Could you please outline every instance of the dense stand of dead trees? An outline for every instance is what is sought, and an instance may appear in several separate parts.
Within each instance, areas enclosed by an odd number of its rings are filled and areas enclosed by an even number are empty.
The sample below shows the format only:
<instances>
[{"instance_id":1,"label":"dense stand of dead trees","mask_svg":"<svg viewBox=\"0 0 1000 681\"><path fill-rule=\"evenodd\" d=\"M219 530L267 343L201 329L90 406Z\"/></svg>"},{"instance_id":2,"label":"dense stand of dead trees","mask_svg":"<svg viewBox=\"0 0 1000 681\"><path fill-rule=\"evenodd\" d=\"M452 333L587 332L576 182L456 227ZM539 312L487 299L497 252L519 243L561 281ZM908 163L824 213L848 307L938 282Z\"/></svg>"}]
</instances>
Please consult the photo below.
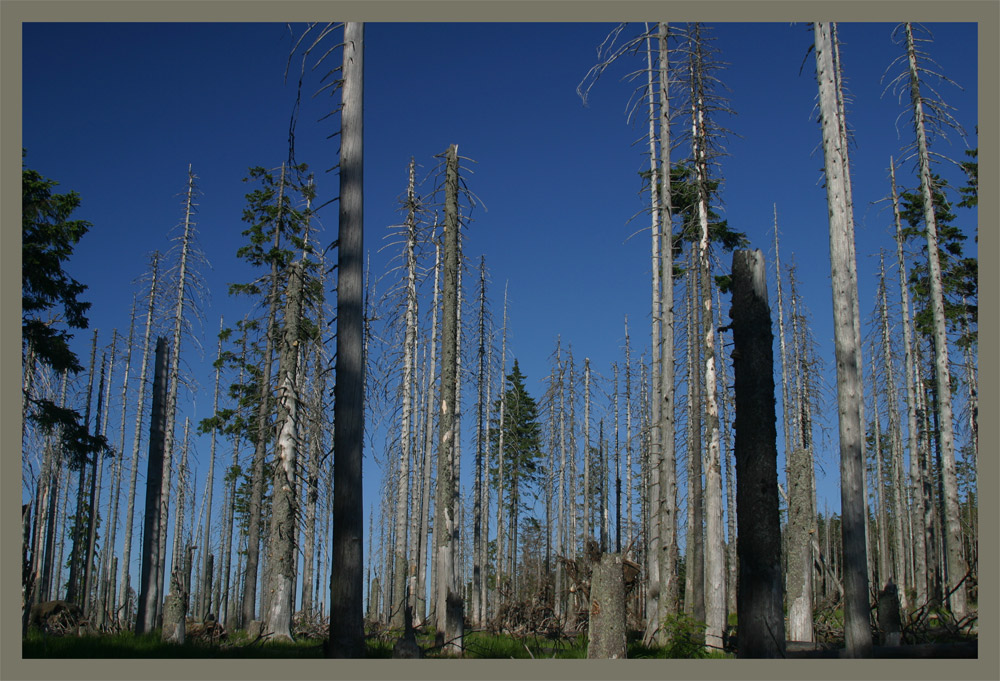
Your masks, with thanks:
<instances>
[{"instance_id":1,"label":"dense stand of dead trees","mask_svg":"<svg viewBox=\"0 0 1000 681\"><path fill-rule=\"evenodd\" d=\"M465 627L579 632L588 619L588 583L581 579L585 546L620 555L640 577L627 595L627 615L649 645L668 642L671 617L682 611L705 623L704 646L720 650L732 642L727 615L765 603L740 582L747 549L738 543L741 457L740 355L728 355L720 251L747 244L713 213L724 132L714 119L726 112L706 27L657 23L627 41L618 27L584 91L614 62L640 50L646 63L636 74L647 114L651 248L651 346L637 360L628 319L624 319L621 360L599 369L557 337L548 378L533 421L514 403L506 287L499 329L493 316L486 256L479 259L475 296L463 295L470 270L461 245L476 199L466 185L456 144L446 150L427 197L410 161L401 224L392 231L400 251L396 279L378 305L364 302L374 287L362 281L360 130L361 26L345 26L343 81L336 359L327 352L326 265L310 243L313 188L293 163L251 175L264 184L247 215L272 252L243 253L265 273L238 292L256 295L260 312L218 335L212 418L200 425L212 437L205 491L197 513L187 422L178 442L182 344L196 310L195 176L190 167L172 293L158 254L151 259L148 291L133 304L127 339L115 331L99 365L95 331L83 401L98 433L107 433L117 359L122 368L118 447L102 491L103 459L69 465L43 436L30 539L31 603L64 598L79 605L97 627L153 631L163 624L165 574L199 619L215 613L225 626L247 628L255 622L273 639L293 639L297 620L329 619L330 655L360 655L362 611L370 625L435 627L444 653L462 655ZM974 493L959 494L952 383L962 379L974 437L977 392L974 347L963 346L964 376L953 381L928 142L919 51L910 25L903 25L906 72L901 81L911 97L925 250L907 258L894 160L889 169L898 284L891 284L882 255L869 347L862 346L843 87L835 25L813 25L833 277L842 514L818 509L815 441L824 373L793 264L782 267L775 205L773 287L781 390L784 526L767 536L784 560L783 580L788 628L769 611L759 617L781 635L777 649L740 633L741 650L776 656L789 641L814 642L825 632L821 611L844 604L846 655L871 655L871 594L894 582L913 632L935 604L946 603L959 631L968 627L977 569ZM362 555L361 442L366 417L389 423L382 494L369 522L368 552ZM926 270L930 333L916 329L911 300L913 262ZM140 447L149 442L141 550L133 552ZM70 399L68 374L34 377L30 370L25 389ZM221 515L214 502L216 445L222 435L232 440L232 461L223 473ZM537 452L517 449L527 427L537 427ZM129 405L135 416L130 458L125 455ZM463 474L461 442L472 442L471 466ZM462 394L474 403L474 418L461 421ZM152 335L157 335L151 392L147 390ZM332 360L335 427L328 421ZM172 518L175 532L167 571L167 529ZM146 310L140 341L135 328L140 305ZM108 525L108 541L98 541L98 518ZM960 321L967 336L976 325L968 312ZM141 355L132 399L133 351ZM119 507L125 507L123 538L118 548Z\"/></svg>"}]
</instances>

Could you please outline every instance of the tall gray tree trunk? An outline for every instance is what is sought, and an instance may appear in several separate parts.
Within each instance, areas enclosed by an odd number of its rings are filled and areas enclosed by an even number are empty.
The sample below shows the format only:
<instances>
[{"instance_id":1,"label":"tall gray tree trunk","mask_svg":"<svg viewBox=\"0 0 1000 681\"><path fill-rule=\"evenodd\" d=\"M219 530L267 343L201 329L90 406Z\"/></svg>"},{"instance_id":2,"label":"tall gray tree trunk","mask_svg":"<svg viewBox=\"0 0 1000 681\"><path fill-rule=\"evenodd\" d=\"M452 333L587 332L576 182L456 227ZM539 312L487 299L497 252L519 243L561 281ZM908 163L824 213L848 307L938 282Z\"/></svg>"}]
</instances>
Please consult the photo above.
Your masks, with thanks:
<instances>
[{"instance_id":1,"label":"tall gray tree trunk","mask_svg":"<svg viewBox=\"0 0 1000 681\"><path fill-rule=\"evenodd\" d=\"M720 344L714 349L722 378L721 403L721 411L723 428L722 447L722 456L726 470L726 512L728 539L726 546L726 612L736 613L737 581L737 566L736 547L737 527L736 516L735 473L732 453L730 449L732 435L729 426L729 408L731 396L729 390L729 382L725 363L721 355ZM721 291L716 289L717 309L717 327L721 329L725 326L722 319Z\"/></svg>"},{"instance_id":2,"label":"tall gray tree trunk","mask_svg":"<svg viewBox=\"0 0 1000 681\"><path fill-rule=\"evenodd\" d=\"M689 419L687 539L685 593L685 610L699 621L705 621L704 513L702 480L703 464L702 437L702 381L699 343L697 339L703 323L698 300L700 246L696 243L690 252L691 265L688 276L688 292L687 301L689 308L687 343L688 347L688 399Z\"/></svg>"},{"instance_id":3,"label":"tall gray tree trunk","mask_svg":"<svg viewBox=\"0 0 1000 681\"><path fill-rule=\"evenodd\" d=\"M86 547L83 542L89 541L89 536L82 536L78 528L79 524L83 522L84 500L88 466L88 462L83 462L79 468L77 490L76 511L75 515L77 528L72 537L71 559L66 600L82 606L84 596L79 593L82 589L80 569L85 558ZM90 426L91 396L93 389L94 372L98 334L98 329L94 329L88 375L88 382L84 420L85 427L89 430ZM95 453L95 467L97 456ZM94 432L98 431L95 426Z\"/></svg>"},{"instance_id":4,"label":"tall gray tree trunk","mask_svg":"<svg viewBox=\"0 0 1000 681\"><path fill-rule=\"evenodd\" d=\"M186 511L186 505L189 475L188 470L188 463L190 444L190 418L185 416L181 448L181 456L178 469L177 482L177 492L176 517L174 523L174 536L171 554L171 568L169 572L172 578L175 571L182 568L186 554L185 549L186 545L184 533L187 524Z\"/></svg>"},{"instance_id":5,"label":"tall gray tree trunk","mask_svg":"<svg viewBox=\"0 0 1000 681\"><path fill-rule=\"evenodd\" d=\"M913 582L916 604L922 604L927 601L927 581L923 489L920 477L919 454L919 439L915 387L916 369L914 361L909 296L906 267L903 251L903 240L898 197L895 179L895 163L890 157L890 167L898 275L899 281L901 315L900 320L903 331L904 368L907 412L907 431L910 468L911 509L907 516L911 525L912 549L909 554L913 563Z\"/></svg>"},{"instance_id":6,"label":"tall gray tree trunk","mask_svg":"<svg viewBox=\"0 0 1000 681\"><path fill-rule=\"evenodd\" d=\"M170 359L166 338L158 337L155 353L149 444L147 459L146 491L138 606L135 630L137 634L149 633L156 628L156 611L160 597L157 573L159 558L159 538L163 468L165 431L165 405L167 394L167 372Z\"/></svg>"},{"instance_id":7,"label":"tall gray tree trunk","mask_svg":"<svg viewBox=\"0 0 1000 681\"><path fill-rule=\"evenodd\" d=\"M478 346L477 350L478 366L477 439L474 480L473 521L473 563L472 586L472 619L476 626L482 626L484 622L485 601L484 597L483 560L483 520L488 511L483 502L483 492L485 487L483 463L486 456L487 439L486 434L486 390L487 384L486 365L486 280L485 257L480 258L480 289L478 327Z\"/></svg>"},{"instance_id":8,"label":"tall gray tree trunk","mask_svg":"<svg viewBox=\"0 0 1000 681\"><path fill-rule=\"evenodd\" d=\"M844 161L838 106L829 22L815 22L814 27L816 68L819 85L827 196L830 222L830 242L833 295L841 467L841 486L845 584L845 636L848 654L852 657L869 657L872 646L868 610L868 579L866 570L863 423L859 408L862 397L861 374L861 348L854 333L860 314L855 303L857 284L847 187L849 183Z\"/></svg>"},{"instance_id":9,"label":"tall gray tree trunk","mask_svg":"<svg viewBox=\"0 0 1000 681\"><path fill-rule=\"evenodd\" d=\"M443 283L441 405L440 410L436 516L441 516L441 532L436 538L437 583L436 606L439 636L445 645L444 653L460 655L462 651L462 592L457 580L456 557L460 530L455 511L456 494L454 472L454 453L456 445L456 393L458 362L458 278L459 260L458 173L458 151L456 145L450 145L446 158L446 170Z\"/></svg>"},{"instance_id":10,"label":"tall gray tree trunk","mask_svg":"<svg viewBox=\"0 0 1000 681\"><path fill-rule=\"evenodd\" d=\"M329 654L333 657L360 657L364 652L363 625L363 526L362 455L364 428L363 280L362 275L363 236L363 85L364 24L356 22L346 22L344 38L340 165L340 192L337 303L337 350L334 416L336 425L334 433L334 496L333 573L331 581Z\"/></svg>"},{"instance_id":11,"label":"tall gray tree trunk","mask_svg":"<svg viewBox=\"0 0 1000 681\"><path fill-rule=\"evenodd\" d=\"M739 581L737 614L740 625L738 657L743 658L775 658L785 656L785 629L782 614L781 535L778 504L776 425L774 399L772 334L763 256L760 251L736 250L733 255L732 276L733 299L731 309L734 348L733 352L735 397L735 456L736 460Z\"/></svg>"},{"instance_id":12,"label":"tall gray tree trunk","mask_svg":"<svg viewBox=\"0 0 1000 681\"><path fill-rule=\"evenodd\" d=\"M696 173L699 190L698 212L701 231L699 248L705 372L705 424L708 448L705 475L705 580L704 587L707 648L722 649L722 637L725 627L725 561L723 555L721 449L717 391L718 387L714 352L715 340L710 279L707 173L707 165L705 148L704 114L700 98L694 114Z\"/></svg>"},{"instance_id":13,"label":"tall gray tree trunk","mask_svg":"<svg viewBox=\"0 0 1000 681\"><path fill-rule=\"evenodd\" d=\"M400 428L397 487L395 501L395 538L393 568L391 583L391 609L390 626L402 630L404 623L404 608L408 601L406 590L408 567L407 557L408 535L407 511L410 498L410 462L412 455L413 396L415 391L415 382L417 307L416 276L416 203L414 185L415 162L411 157L407 195L407 205L405 254L406 280L405 297L406 301L403 355L403 374L400 388L402 392L402 420Z\"/></svg>"},{"instance_id":14,"label":"tall gray tree trunk","mask_svg":"<svg viewBox=\"0 0 1000 681\"><path fill-rule=\"evenodd\" d=\"M48 508L45 513L44 545L41 561L39 586L36 590L36 602L55 599L59 586L58 576L61 572L61 558L59 563L53 564L57 529L57 517L59 513L59 496L68 497L68 485L60 485L64 467L53 451L49 457L48 484ZM60 393L60 405L65 407L68 384L68 370L62 373ZM61 557L62 543L60 542L59 552Z\"/></svg>"},{"instance_id":15,"label":"tall gray tree trunk","mask_svg":"<svg viewBox=\"0 0 1000 681\"><path fill-rule=\"evenodd\" d=\"M662 292L661 227L662 223L660 189L663 179L659 175L656 129L657 113L652 54L652 36L647 39L647 64L648 136L650 163L651 219L651 327L652 357L651 366L650 435L646 494L652 507L646 547L648 587L646 605L647 615L644 640L648 646L657 634L661 623L660 602L662 596L661 551L660 472L662 464L662 447L660 411L662 407L661 359L659 350L662 331ZM589 494L589 486L585 484L585 494ZM589 446L584 453L589 459ZM660 102L661 107L666 106L666 100ZM670 279L671 271L667 269L666 274ZM660 59L665 60L667 55L661 54ZM669 156L669 146L666 151Z\"/></svg>"},{"instance_id":16,"label":"tall gray tree trunk","mask_svg":"<svg viewBox=\"0 0 1000 681\"><path fill-rule=\"evenodd\" d=\"M888 413L890 444L890 474L892 486L893 558L893 580L899 587L899 601L904 611L908 610L909 600L907 589L910 583L905 563L904 540L904 517L908 517L903 502L904 486L902 468L902 443L898 412L898 402L895 385L893 353L891 347L891 342L887 288L885 275L884 254L880 252L879 297L886 395L889 406Z\"/></svg>"},{"instance_id":17,"label":"tall gray tree trunk","mask_svg":"<svg viewBox=\"0 0 1000 681\"><path fill-rule=\"evenodd\" d=\"M90 478L89 514L88 523L86 557L83 579L84 588L82 608L87 617L93 621L97 620L93 597L97 528L100 515L99 503L103 470L103 458L101 453L94 453L93 473ZM105 385L110 385L110 381L106 379L105 368L107 364L107 354L102 354L95 425L95 434L103 435L102 416L106 410Z\"/></svg>"},{"instance_id":18,"label":"tall gray tree trunk","mask_svg":"<svg viewBox=\"0 0 1000 681\"><path fill-rule=\"evenodd\" d=\"M661 268L667 276L662 286L661 310L662 316L662 340L660 350L660 431L661 455L659 463L660 498L653 503L658 505L660 517L660 593L659 606L660 620L677 610L679 587L678 565L679 561L677 481L675 435L674 337L673 248L673 214L670 173L671 163L669 152L671 148L669 122L669 62L668 42L669 28L667 22L660 22L658 27L659 101L659 131L661 199L660 229L661 237Z\"/></svg>"},{"instance_id":19,"label":"tall gray tree trunk","mask_svg":"<svg viewBox=\"0 0 1000 681\"><path fill-rule=\"evenodd\" d=\"M315 564L317 516L319 497L319 466L322 453L325 449L324 429L327 423L325 403L326 386L325 359L322 349L322 343L316 343L313 347L314 374L312 384L313 395L312 404L311 434L309 443L306 467L305 502L305 521L303 555L302 610L310 619L316 614L316 604L312 594L319 582L316 578ZM325 316L320 305L319 326L323 328ZM326 269L321 258L321 271Z\"/></svg>"},{"instance_id":20,"label":"tall gray tree trunk","mask_svg":"<svg viewBox=\"0 0 1000 681\"><path fill-rule=\"evenodd\" d=\"M211 436L209 469L206 482L205 507L206 511L201 542L203 563L202 564L202 575L210 575L208 564L210 553L210 541L212 498L214 483L214 472L217 428L213 427ZM220 315L220 329L216 365L212 413L218 413L219 397L219 384L221 371L222 351L222 331L224 327L224 319ZM201 589L196 611L198 619L204 619L210 610L212 603L211 593L209 589Z\"/></svg>"},{"instance_id":21,"label":"tall gray tree trunk","mask_svg":"<svg viewBox=\"0 0 1000 681\"><path fill-rule=\"evenodd\" d=\"M298 355L300 319L303 308L304 260L291 264L279 364L279 431L276 445L270 537L270 557L269 609L266 615L266 629L272 633L272 640L292 640L291 630L294 600L294 584L296 571L295 548L295 530L298 519L297 464L299 441L299 406Z\"/></svg>"},{"instance_id":22,"label":"tall gray tree trunk","mask_svg":"<svg viewBox=\"0 0 1000 681\"><path fill-rule=\"evenodd\" d=\"M128 395L129 374L131 365L135 325L136 300L133 296L133 303L130 319L129 335L126 343L126 355L122 386L118 463L116 467L111 518L111 525L107 545L113 549L117 543L117 531L119 520L120 491L124 464ZM128 586L125 580L116 583L114 574L116 570L109 566L109 571L101 577L108 582L108 605L115 615L114 619L117 623L123 611L117 607L118 601L116 589L119 583L127 590ZM135 500L130 498L130 508Z\"/></svg>"},{"instance_id":23,"label":"tall gray tree trunk","mask_svg":"<svg viewBox=\"0 0 1000 681\"><path fill-rule=\"evenodd\" d=\"M159 265L159 253L153 253L151 265L151 283L146 317L136 410L129 488L129 498L123 547L123 554L120 579L121 593L119 608L124 614L129 612L129 596L131 581L130 575L133 526L135 511L135 497L139 459L139 451L141 446L143 417L145 410L145 397L151 333L157 288Z\"/></svg>"},{"instance_id":24,"label":"tall gray tree trunk","mask_svg":"<svg viewBox=\"0 0 1000 681\"><path fill-rule=\"evenodd\" d=\"M417 586L416 591L415 625L420 626L425 622L428 614L426 598L427 576L428 535L430 530L429 514L431 481L432 477L431 456L434 430L435 382L436 368L437 320L440 260L440 247L435 244L435 257L433 295L431 310L432 317L425 403L424 446L424 454L421 489L421 509L419 525Z\"/></svg>"},{"instance_id":25,"label":"tall gray tree trunk","mask_svg":"<svg viewBox=\"0 0 1000 681\"><path fill-rule=\"evenodd\" d=\"M195 224L193 219L195 206L194 201L195 176L189 163L187 190L185 202L184 228L181 240L181 247L177 285L175 296L176 302L173 319L173 330L172 349L174 360L170 366L171 374L168 378L169 392L166 405L166 428L164 450L164 467L166 474L163 478L163 489L160 501L161 505L159 541L160 541L158 573L158 592L163 593L166 564L166 539L169 510L171 470L174 446L179 380L180 351L188 284L188 259L193 246Z\"/></svg>"},{"instance_id":26,"label":"tall gray tree trunk","mask_svg":"<svg viewBox=\"0 0 1000 681\"><path fill-rule=\"evenodd\" d=\"M911 25L906 23L907 53L909 68L911 103L913 112L926 237L930 285L930 306L932 311L936 390L938 405L938 421L942 466L942 484L944 492L944 531L946 558L946 591L951 593L948 600L951 611L960 620L967 614L966 586L958 587L968 568L963 553L962 533L955 461L950 368L944 302L936 220L932 196L930 158L926 133L917 57Z\"/></svg>"}]
</instances>

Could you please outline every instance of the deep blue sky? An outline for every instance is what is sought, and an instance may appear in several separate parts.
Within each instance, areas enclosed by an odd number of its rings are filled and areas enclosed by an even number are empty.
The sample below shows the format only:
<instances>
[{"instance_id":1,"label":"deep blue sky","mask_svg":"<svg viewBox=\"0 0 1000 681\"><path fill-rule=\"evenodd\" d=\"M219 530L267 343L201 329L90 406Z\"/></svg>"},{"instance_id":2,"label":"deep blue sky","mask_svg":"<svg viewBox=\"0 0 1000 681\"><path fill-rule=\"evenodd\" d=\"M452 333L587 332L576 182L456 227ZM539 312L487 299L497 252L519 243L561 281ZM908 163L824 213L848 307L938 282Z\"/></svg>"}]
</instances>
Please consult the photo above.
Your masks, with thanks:
<instances>
[{"instance_id":1,"label":"deep blue sky","mask_svg":"<svg viewBox=\"0 0 1000 681\"><path fill-rule=\"evenodd\" d=\"M500 318L504 282L510 285L510 346L537 396L558 336L604 375L621 356L624 314L630 318L634 357L649 345L649 233L628 236L649 224L646 215L627 222L647 205L637 173L647 168L643 123L629 127L624 119L633 85L620 79L645 62L639 56L611 68L592 91L586 108L574 90L593 63L611 24L369 24L365 31L365 239L378 272L389 255L378 253L386 226L398 222L396 199L404 188L411 155L428 171L451 142L477 163L467 181L489 210L476 210L464 251L474 263L484 253L491 272L494 314ZM291 39L284 24L51 24L24 24L23 141L29 166L83 197L76 216L94 223L66 270L89 288L83 298L93 303L89 321L106 345L114 327L126 334L134 280L145 272L148 252L169 248L168 233L182 219L181 198L189 162L199 178L198 239L213 269L202 270L212 301L204 310L204 362L188 345L184 356L203 387L196 404L182 403L182 417L205 418L211 403L211 363L220 313L232 323L245 309L226 295L227 283L248 280L248 272L236 259L248 166L276 167L286 158L288 124L294 98L294 80L282 82ZM715 24L712 34L727 68L719 74L736 115L718 121L732 131L722 163L724 216L771 258L773 206L777 202L783 263L795 259L819 348L830 369L833 363L827 219L810 29L807 24ZM874 307L878 248L892 249L892 216L886 205L889 155L899 158L912 133L901 102L890 92L883 97L882 75L902 50L890 40L893 24L840 24L843 67L852 98L847 116L856 136L851 158L862 313L867 317ZM976 147L977 39L975 24L935 24L930 52L945 73L965 89L942 84L939 89ZM324 95L305 102L297 133L297 157L316 170L321 201L336 195L336 175L319 172L336 163L337 139L326 140L335 122L317 120L340 100ZM829 414L830 435L817 454L827 473L819 493L832 510L838 509L835 413ZM935 145L936 151L963 161L966 144L955 134ZM323 211L326 244L336 231L336 208ZM912 162L897 171L900 186L915 186ZM939 171L958 185L965 181L958 170L941 164ZM90 332L77 334L77 354L89 353ZM971 231L976 214L959 209L959 224ZM376 500L377 489L369 477L365 506Z\"/></svg>"}]
</instances>

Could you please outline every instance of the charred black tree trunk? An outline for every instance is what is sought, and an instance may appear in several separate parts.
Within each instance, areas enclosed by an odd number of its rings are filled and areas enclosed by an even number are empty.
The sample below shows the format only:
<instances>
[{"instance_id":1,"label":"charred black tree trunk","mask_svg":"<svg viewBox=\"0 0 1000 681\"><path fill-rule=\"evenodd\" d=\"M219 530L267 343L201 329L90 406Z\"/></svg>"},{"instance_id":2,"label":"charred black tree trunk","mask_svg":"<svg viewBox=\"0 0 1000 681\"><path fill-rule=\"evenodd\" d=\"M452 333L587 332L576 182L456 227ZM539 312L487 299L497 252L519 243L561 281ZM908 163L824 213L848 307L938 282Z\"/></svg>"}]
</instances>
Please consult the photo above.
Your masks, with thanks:
<instances>
[{"instance_id":1,"label":"charred black tree trunk","mask_svg":"<svg viewBox=\"0 0 1000 681\"><path fill-rule=\"evenodd\" d=\"M771 320L767 294L763 256L760 251L739 250L734 253L732 273L733 299L731 309L734 343L735 423L735 449L737 484L738 622L738 658L768 658L785 657L785 635L782 609L781 538L778 504L776 431Z\"/></svg>"}]
</instances>

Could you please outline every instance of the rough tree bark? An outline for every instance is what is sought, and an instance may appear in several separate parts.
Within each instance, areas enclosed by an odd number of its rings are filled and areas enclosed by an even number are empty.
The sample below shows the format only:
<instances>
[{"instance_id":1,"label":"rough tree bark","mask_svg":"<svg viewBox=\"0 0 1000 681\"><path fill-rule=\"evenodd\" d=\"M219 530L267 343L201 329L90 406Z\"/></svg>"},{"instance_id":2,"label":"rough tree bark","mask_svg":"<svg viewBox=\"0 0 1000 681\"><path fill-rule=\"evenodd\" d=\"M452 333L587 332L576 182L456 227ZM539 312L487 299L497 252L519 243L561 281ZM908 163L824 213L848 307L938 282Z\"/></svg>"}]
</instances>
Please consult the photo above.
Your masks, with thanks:
<instances>
[{"instance_id":1,"label":"rough tree bark","mask_svg":"<svg viewBox=\"0 0 1000 681\"><path fill-rule=\"evenodd\" d=\"M911 100L917 145L920 180L923 203L930 285L930 303L933 321L934 364L938 412L939 441L941 449L946 565L946 591L951 593L948 600L953 615L960 620L967 614L967 600L965 586L956 588L966 575L967 567L963 553L962 533L955 461L950 368L941 269L936 221L932 193L930 160L916 51L911 24L905 24Z\"/></svg>"},{"instance_id":2,"label":"rough tree bark","mask_svg":"<svg viewBox=\"0 0 1000 681\"><path fill-rule=\"evenodd\" d=\"M157 604L160 598L156 574L159 561L160 501L163 472L165 416L164 410L167 391L167 366L169 362L169 351L166 339L159 336L156 344L149 444L147 459L146 494L141 561L139 598L135 630L138 635L155 630Z\"/></svg>"},{"instance_id":3,"label":"rough tree bark","mask_svg":"<svg viewBox=\"0 0 1000 681\"><path fill-rule=\"evenodd\" d=\"M606 553L601 556L600 561L594 564L591 579L591 593L587 657L602 659L622 659L627 657L626 632L626 608L623 566L622 556L617 553Z\"/></svg>"},{"instance_id":4,"label":"rough tree bark","mask_svg":"<svg viewBox=\"0 0 1000 681\"><path fill-rule=\"evenodd\" d=\"M446 186L444 236L441 393L440 408L436 515L442 517L439 526L442 530L436 538L437 585L436 604L439 637L447 654L461 655L462 649L463 626L462 619L462 592L457 582L456 558L460 529L455 512L456 495L453 458L456 445L456 393L458 358L458 271L459 267L458 166L458 151L456 145L450 145L446 155Z\"/></svg>"},{"instance_id":5,"label":"rough tree bark","mask_svg":"<svg viewBox=\"0 0 1000 681\"><path fill-rule=\"evenodd\" d=\"M300 435L298 348L300 341L300 320L303 308L305 261L299 261L291 265L279 364L279 430L276 448L270 538L271 542L270 591L269 607L265 621L273 640L292 640L291 624L294 607L296 571L295 532L298 520L297 465Z\"/></svg>"},{"instance_id":6,"label":"rough tree bark","mask_svg":"<svg viewBox=\"0 0 1000 681\"><path fill-rule=\"evenodd\" d=\"M123 547L123 554L120 579L121 593L119 609L124 612L128 612L129 594L131 582L130 571L134 513L135 513L135 497L142 430L142 424L145 406L146 379L148 366L150 339L157 288L158 275L159 253L153 253L151 265L151 283L145 325L137 401L129 487L129 499Z\"/></svg>"},{"instance_id":7,"label":"rough tree bark","mask_svg":"<svg viewBox=\"0 0 1000 681\"><path fill-rule=\"evenodd\" d=\"M338 251L336 384L334 390L334 450L333 571L331 580L329 656L334 657L360 657L364 651L363 624L363 528L362 453L364 428L363 279L362 275L363 233L363 85L364 24L357 22L346 22L344 31L340 166L339 243Z\"/></svg>"},{"instance_id":8,"label":"rough tree bark","mask_svg":"<svg viewBox=\"0 0 1000 681\"><path fill-rule=\"evenodd\" d=\"M830 22L815 22L814 27L816 69L819 87L826 183L830 228L830 242L835 338L841 467L842 528L844 552L845 596L845 635L848 654L853 657L870 657L872 644L868 612L868 584L865 521L863 423L859 405L862 401L861 366L861 349L855 329L858 323L856 267L853 244L854 240L847 191L849 180L845 166L835 78Z\"/></svg>"},{"instance_id":9,"label":"rough tree bark","mask_svg":"<svg viewBox=\"0 0 1000 681\"><path fill-rule=\"evenodd\" d=\"M735 396L735 456L736 460L739 584L737 599L738 633L738 658L775 658L785 656L785 628L782 614L781 533L778 506L776 424L774 395L772 335L763 256L760 251L736 250L733 255L732 276L733 303L730 311L734 341L733 353Z\"/></svg>"}]
</instances>

